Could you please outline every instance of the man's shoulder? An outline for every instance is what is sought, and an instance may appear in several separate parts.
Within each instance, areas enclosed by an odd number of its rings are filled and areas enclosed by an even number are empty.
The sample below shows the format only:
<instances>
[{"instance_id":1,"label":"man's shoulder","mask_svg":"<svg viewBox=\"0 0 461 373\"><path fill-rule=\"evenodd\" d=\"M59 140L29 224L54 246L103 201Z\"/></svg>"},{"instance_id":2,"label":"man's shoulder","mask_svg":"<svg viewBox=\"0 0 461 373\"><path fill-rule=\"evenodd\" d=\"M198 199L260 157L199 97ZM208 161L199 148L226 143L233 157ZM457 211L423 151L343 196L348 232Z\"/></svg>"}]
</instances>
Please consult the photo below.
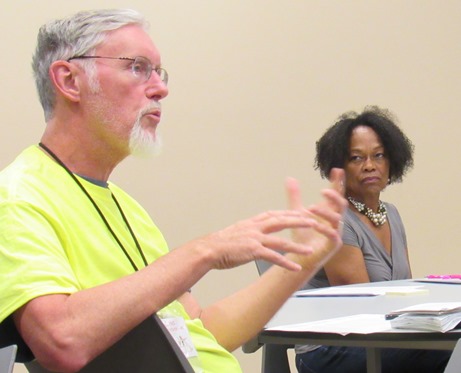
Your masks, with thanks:
<instances>
[{"instance_id":1,"label":"man's shoulder","mask_svg":"<svg viewBox=\"0 0 461 373\"><path fill-rule=\"evenodd\" d=\"M27 199L38 194L47 193L48 189L54 186L58 178L56 167L52 167L53 161L47 157L34 145L25 149L9 164L0 172L0 199L5 200L7 199L11 201Z\"/></svg>"}]
</instances>

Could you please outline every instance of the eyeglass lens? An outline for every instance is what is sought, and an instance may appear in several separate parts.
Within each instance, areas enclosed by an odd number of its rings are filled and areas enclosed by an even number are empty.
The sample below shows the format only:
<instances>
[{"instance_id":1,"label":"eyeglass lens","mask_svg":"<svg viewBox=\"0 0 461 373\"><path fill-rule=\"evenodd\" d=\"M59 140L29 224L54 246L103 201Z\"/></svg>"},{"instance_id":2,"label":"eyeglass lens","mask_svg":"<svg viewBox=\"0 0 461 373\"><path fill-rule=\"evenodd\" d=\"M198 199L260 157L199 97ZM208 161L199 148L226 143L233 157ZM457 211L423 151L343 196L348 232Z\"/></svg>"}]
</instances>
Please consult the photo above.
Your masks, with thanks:
<instances>
[{"instance_id":1,"label":"eyeglass lens","mask_svg":"<svg viewBox=\"0 0 461 373\"><path fill-rule=\"evenodd\" d=\"M132 67L132 71L135 76L142 76L146 81L150 79L153 70L157 74L162 81L166 84L168 83L168 75L165 69L158 67L152 67L150 60L144 57L139 56L134 59Z\"/></svg>"}]
</instances>

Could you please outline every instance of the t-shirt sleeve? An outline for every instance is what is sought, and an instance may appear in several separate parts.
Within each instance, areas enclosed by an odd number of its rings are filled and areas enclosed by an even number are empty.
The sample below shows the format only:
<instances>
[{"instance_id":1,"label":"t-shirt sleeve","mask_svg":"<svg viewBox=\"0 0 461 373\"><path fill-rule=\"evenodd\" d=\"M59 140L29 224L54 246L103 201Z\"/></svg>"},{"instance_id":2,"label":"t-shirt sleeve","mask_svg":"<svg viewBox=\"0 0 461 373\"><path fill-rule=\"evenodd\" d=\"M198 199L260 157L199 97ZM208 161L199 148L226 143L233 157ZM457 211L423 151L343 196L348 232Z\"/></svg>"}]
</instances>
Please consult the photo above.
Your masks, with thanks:
<instances>
[{"instance_id":1,"label":"t-shirt sleeve","mask_svg":"<svg viewBox=\"0 0 461 373\"><path fill-rule=\"evenodd\" d=\"M54 293L72 293L78 289L78 283L73 273L56 231L41 211L24 202L5 202L0 205L0 218L2 225L0 232L0 279L3 291L0 295L0 321L4 319L17 309L32 299L39 296Z\"/></svg>"}]
</instances>

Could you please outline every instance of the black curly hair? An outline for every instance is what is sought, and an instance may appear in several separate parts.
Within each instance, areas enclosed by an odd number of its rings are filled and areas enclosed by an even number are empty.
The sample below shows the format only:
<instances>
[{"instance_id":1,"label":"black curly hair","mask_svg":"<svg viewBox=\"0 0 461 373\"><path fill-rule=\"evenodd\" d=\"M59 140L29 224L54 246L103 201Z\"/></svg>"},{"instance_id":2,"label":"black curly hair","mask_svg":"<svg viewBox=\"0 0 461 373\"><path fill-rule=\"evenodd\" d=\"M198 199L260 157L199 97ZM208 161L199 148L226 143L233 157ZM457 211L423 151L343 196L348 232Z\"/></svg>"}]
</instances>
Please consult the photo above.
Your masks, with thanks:
<instances>
[{"instance_id":1,"label":"black curly hair","mask_svg":"<svg viewBox=\"0 0 461 373\"><path fill-rule=\"evenodd\" d=\"M395 117L389 110L380 108L376 106L367 106L362 113L350 112L345 113L340 116L334 125L327 129L320 139L316 143L316 152L314 168L319 169L322 178L328 178L332 168L344 168L349 155L349 144L352 131L355 127L362 125L367 126L374 130L380 138L388 158L390 167L389 172L390 184L402 181L403 177L414 165L413 156L414 147L412 143L397 125Z\"/></svg>"}]
</instances>

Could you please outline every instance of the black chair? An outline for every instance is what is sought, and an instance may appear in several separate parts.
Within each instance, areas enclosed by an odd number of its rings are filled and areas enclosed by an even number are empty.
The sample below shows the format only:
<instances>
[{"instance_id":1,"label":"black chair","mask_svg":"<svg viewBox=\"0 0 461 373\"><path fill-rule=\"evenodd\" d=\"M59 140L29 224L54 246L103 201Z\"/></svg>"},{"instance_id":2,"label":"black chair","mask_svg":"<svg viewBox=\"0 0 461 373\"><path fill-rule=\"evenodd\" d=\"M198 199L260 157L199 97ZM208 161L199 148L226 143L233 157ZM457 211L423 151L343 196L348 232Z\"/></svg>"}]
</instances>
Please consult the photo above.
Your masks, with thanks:
<instances>
[{"instance_id":1,"label":"black chair","mask_svg":"<svg viewBox=\"0 0 461 373\"><path fill-rule=\"evenodd\" d=\"M158 317L155 315L148 318L132 330L112 346L92 361L79 372L82 373L124 373L128 372L133 373L157 372L180 373L195 373L189 362L171 335ZM18 362L23 362L30 373L50 373L49 371L40 366L30 352L32 360L26 361L17 359ZM27 357L27 350L21 351L22 357Z\"/></svg>"}]
</instances>

